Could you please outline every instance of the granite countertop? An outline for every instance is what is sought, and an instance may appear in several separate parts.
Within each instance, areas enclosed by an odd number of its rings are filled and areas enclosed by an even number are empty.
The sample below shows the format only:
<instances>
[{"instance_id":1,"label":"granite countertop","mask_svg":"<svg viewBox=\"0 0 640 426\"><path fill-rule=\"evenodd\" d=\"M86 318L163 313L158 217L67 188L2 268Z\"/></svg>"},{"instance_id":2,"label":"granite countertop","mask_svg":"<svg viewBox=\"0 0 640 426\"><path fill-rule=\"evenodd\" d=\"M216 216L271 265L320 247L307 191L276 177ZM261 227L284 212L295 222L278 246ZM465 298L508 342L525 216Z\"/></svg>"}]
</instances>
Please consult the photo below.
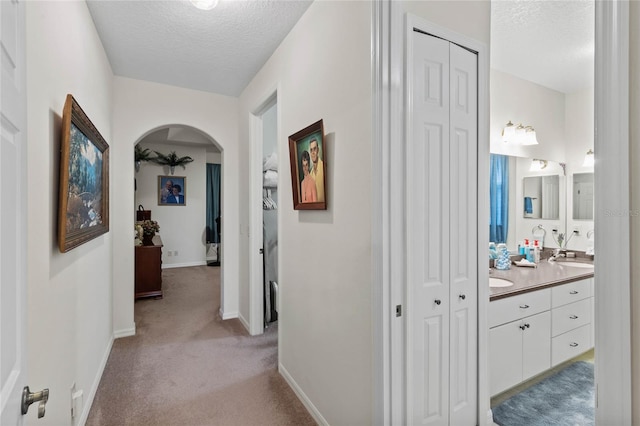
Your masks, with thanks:
<instances>
[{"instance_id":1,"label":"granite countertop","mask_svg":"<svg viewBox=\"0 0 640 426\"><path fill-rule=\"evenodd\" d=\"M594 270L589 268L581 268L563 265L561 260L549 262L548 260L543 260L535 267L520 267L512 264L510 270L498 270L491 268L489 277L505 279L513 282L514 285L507 287L490 287L490 301L496 300L511 296L584 279L589 278L594 276ZM580 258L569 259L575 262L593 264L592 261Z\"/></svg>"}]
</instances>

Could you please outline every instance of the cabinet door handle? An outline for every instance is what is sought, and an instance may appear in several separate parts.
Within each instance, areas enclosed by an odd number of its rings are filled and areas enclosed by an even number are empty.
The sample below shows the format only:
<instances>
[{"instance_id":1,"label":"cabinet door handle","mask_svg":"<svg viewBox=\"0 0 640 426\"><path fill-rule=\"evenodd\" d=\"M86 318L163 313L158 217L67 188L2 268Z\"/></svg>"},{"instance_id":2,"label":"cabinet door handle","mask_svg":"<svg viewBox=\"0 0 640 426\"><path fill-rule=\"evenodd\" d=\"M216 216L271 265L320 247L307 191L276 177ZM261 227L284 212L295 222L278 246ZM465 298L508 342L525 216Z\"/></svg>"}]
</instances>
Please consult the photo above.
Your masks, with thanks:
<instances>
[{"instance_id":1,"label":"cabinet door handle","mask_svg":"<svg viewBox=\"0 0 640 426\"><path fill-rule=\"evenodd\" d=\"M578 316L574 315L572 315L568 318L573 319L578 319Z\"/></svg>"},{"instance_id":2,"label":"cabinet door handle","mask_svg":"<svg viewBox=\"0 0 640 426\"><path fill-rule=\"evenodd\" d=\"M524 326L526 325L520 325L519 328L524 331L526 327Z\"/></svg>"},{"instance_id":3,"label":"cabinet door handle","mask_svg":"<svg viewBox=\"0 0 640 426\"><path fill-rule=\"evenodd\" d=\"M572 290L574 291L570 291L571 296L572 295L575 295L579 293L578 291Z\"/></svg>"},{"instance_id":4,"label":"cabinet door handle","mask_svg":"<svg viewBox=\"0 0 640 426\"><path fill-rule=\"evenodd\" d=\"M441 300L439 299L435 299L434 302L436 305L440 305L441 304Z\"/></svg>"},{"instance_id":5,"label":"cabinet door handle","mask_svg":"<svg viewBox=\"0 0 640 426\"><path fill-rule=\"evenodd\" d=\"M572 347L577 347L578 345L578 343L574 342L569 345Z\"/></svg>"},{"instance_id":6,"label":"cabinet door handle","mask_svg":"<svg viewBox=\"0 0 640 426\"><path fill-rule=\"evenodd\" d=\"M530 328L530 324L526 323L524 324L526 328Z\"/></svg>"},{"instance_id":7,"label":"cabinet door handle","mask_svg":"<svg viewBox=\"0 0 640 426\"><path fill-rule=\"evenodd\" d=\"M466 298L465 294L460 294L459 297L461 300L465 300Z\"/></svg>"},{"instance_id":8,"label":"cabinet door handle","mask_svg":"<svg viewBox=\"0 0 640 426\"><path fill-rule=\"evenodd\" d=\"M526 309L530 307L530 306L525 304L523 305L518 306L522 309Z\"/></svg>"}]
</instances>

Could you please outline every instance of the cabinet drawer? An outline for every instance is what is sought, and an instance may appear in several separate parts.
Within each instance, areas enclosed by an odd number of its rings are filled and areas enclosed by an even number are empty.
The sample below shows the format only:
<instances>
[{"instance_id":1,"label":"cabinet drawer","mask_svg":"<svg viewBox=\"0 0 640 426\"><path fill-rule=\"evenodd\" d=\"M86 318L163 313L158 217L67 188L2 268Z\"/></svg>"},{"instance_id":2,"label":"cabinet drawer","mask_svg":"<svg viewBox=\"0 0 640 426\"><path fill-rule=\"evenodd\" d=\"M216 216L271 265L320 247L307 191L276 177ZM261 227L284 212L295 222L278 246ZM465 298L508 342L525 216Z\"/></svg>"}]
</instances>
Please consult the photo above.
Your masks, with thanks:
<instances>
[{"instance_id":1,"label":"cabinet drawer","mask_svg":"<svg viewBox=\"0 0 640 426\"><path fill-rule=\"evenodd\" d=\"M543 289L490 302L489 307L489 327L492 327L522 318L530 316L546 310L550 310L551 298L551 289Z\"/></svg>"},{"instance_id":2,"label":"cabinet drawer","mask_svg":"<svg viewBox=\"0 0 640 426\"><path fill-rule=\"evenodd\" d=\"M588 298L583 300L565 305L552 309L552 336L556 336L587 324L591 323L591 305L592 298Z\"/></svg>"},{"instance_id":3,"label":"cabinet drawer","mask_svg":"<svg viewBox=\"0 0 640 426\"><path fill-rule=\"evenodd\" d=\"M556 365L583 353L592 348L591 339L591 324L589 324L552 338L552 365Z\"/></svg>"},{"instance_id":4,"label":"cabinet drawer","mask_svg":"<svg viewBox=\"0 0 640 426\"><path fill-rule=\"evenodd\" d=\"M591 296L591 283L593 280L589 278L589 279L568 283L551 288L551 292L552 306L555 307L561 306L566 304L585 299Z\"/></svg>"}]
</instances>

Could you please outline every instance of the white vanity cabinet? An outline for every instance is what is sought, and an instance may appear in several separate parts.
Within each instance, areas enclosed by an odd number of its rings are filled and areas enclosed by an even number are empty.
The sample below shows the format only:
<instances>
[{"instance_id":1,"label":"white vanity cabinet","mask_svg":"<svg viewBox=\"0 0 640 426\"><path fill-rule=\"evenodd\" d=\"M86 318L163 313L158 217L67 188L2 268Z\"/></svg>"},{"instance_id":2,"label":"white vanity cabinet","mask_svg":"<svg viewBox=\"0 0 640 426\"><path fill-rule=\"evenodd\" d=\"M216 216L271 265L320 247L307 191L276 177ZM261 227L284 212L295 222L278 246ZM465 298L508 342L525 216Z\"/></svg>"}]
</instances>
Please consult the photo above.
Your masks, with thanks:
<instances>
[{"instance_id":1,"label":"white vanity cabinet","mask_svg":"<svg viewBox=\"0 0 640 426\"><path fill-rule=\"evenodd\" d=\"M490 303L489 320L491 327L489 334L490 384L490 392L494 395L546 370L551 367L551 293L549 289L545 289L503 299Z\"/></svg>"},{"instance_id":2,"label":"white vanity cabinet","mask_svg":"<svg viewBox=\"0 0 640 426\"><path fill-rule=\"evenodd\" d=\"M592 335L593 331L592 313L593 307L593 293L592 289L593 278L587 279L553 287L552 292L552 365L556 365L583 353L593 347Z\"/></svg>"},{"instance_id":3,"label":"white vanity cabinet","mask_svg":"<svg viewBox=\"0 0 640 426\"><path fill-rule=\"evenodd\" d=\"M495 395L584 352L593 347L593 277L582 280L504 298L489 303L489 327L490 393Z\"/></svg>"}]
</instances>

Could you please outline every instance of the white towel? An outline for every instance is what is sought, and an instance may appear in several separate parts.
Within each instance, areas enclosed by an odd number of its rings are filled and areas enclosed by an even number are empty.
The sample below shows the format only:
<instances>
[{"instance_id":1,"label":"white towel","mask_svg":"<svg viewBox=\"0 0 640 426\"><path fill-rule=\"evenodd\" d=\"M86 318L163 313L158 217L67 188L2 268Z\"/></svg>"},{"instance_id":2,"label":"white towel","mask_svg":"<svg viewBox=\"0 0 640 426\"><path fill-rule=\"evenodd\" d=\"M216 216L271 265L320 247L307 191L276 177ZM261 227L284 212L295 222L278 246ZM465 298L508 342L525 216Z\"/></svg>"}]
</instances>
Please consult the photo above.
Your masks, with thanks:
<instances>
[{"instance_id":1,"label":"white towel","mask_svg":"<svg viewBox=\"0 0 640 426\"><path fill-rule=\"evenodd\" d=\"M263 171L274 170L272 171L277 171L278 169L278 161L276 153L274 152L268 156L263 159Z\"/></svg>"}]
</instances>

